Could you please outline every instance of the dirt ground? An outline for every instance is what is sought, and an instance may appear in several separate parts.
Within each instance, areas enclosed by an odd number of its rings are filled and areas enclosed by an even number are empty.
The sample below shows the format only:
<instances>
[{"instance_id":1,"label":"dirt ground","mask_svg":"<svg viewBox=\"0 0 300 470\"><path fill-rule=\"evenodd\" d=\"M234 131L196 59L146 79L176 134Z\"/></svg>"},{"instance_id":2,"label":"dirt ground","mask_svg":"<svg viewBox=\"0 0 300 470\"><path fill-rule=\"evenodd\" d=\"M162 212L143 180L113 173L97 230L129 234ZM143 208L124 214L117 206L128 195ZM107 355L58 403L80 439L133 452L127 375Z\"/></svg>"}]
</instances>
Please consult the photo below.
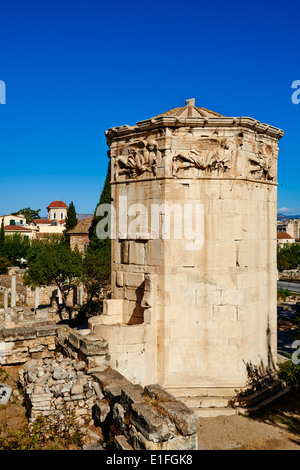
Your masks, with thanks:
<instances>
[{"instance_id":1,"label":"dirt ground","mask_svg":"<svg viewBox=\"0 0 300 470\"><path fill-rule=\"evenodd\" d=\"M278 425L268 424L263 422L255 421L247 417L240 415L232 416L221 416L210 418L199 418L199 427L198 436L199 450L300 450L300 438Z\"/></svg>"}]
</instances>

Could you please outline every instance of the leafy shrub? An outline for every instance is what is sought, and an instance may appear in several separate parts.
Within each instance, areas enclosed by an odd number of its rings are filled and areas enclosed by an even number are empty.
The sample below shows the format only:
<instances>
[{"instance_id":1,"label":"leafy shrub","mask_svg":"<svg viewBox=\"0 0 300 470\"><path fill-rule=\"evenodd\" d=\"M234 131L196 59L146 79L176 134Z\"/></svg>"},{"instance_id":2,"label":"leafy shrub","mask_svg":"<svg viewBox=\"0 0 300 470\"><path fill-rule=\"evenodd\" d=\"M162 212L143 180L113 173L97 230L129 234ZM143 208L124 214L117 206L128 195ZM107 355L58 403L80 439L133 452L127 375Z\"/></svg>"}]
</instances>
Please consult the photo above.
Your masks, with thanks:
<instances>
[{"instance_id":1,"label":"leafy shrub","mask_svg":"<svg viewBox=\"0 0 300 470\"><path fill-rule=\"evenodd\" d=\"M282 298L280 299L287 300L285 299L292 295L292 293L287 289L283 289L282 286L277 292L277 299Z\"/></svg>"},{"instance_id":2,"label":"leafy shrub","mask_svg":"<svg viewBox=\"0 0 300 470\"><path fill-rule=\"evenodd\" d=\"M292 243L290 244L286 244L282 247L278 247L277 252L277 262L278 270L281 271L285 270L294 269L300 266L300 245L297 243Z\"/></svg>"},{"instance_id":3,"label":"leafy shrub","mask_svg":"<svg viewBox=\"0 0 300 470\"><path fill-rule=\"evenodd\" d=\"M300 364L295 364L292 360L288 360L281 364L279 364L279 369L278 378L284 382L288 387L293 387L291 388L299 387L300 381Z\"/></svg>"},{"instance_id":4,"label":"leafy shrub","mask_svg":"<svg viewBox=\"0 0 300 470\"><path fill-rule=\"evenodd\" d=\"M74 413L66 411L62 416L44 417L40 417L31 424L22 426L17 432L8 427L5 419L0 425L0 450L66 450L71 449L75 450L83 446L85 434L77 423Z\"/></svg>"}]
</instances>

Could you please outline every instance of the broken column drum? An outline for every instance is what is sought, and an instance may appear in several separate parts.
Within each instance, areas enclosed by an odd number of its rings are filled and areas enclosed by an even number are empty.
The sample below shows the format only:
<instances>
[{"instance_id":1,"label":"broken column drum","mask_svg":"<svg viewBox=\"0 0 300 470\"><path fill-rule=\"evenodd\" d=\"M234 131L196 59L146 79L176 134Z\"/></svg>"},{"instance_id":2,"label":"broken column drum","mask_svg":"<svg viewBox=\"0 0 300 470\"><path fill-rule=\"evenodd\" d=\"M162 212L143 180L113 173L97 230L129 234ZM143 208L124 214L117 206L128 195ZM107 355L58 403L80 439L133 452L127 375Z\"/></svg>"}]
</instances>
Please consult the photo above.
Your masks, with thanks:
<instances>
[{"instance_id":1,"label":"broken column drum","mask_svg":"<svg viewBox=\"0 0 300 470\"><path fill-rule=\"evenodd\" d=\"M111 162L111 181L112 203L115 208L115 236L112 242L112 299L106 304L107 314L95 328L113 346L114 367L131 380L142 383L157 382L173 393L183 388L212 390L219 388L234 390L244 388L249 378L247 370L249 365L259 368L260 374L270 374L276 366L277 334L276 315L276 237L278 140L283 136L283 131L248 117L226 117L196 105L192 98L183 106L131 126L127 125L109 129L106 134ZM138 353L139 334L144 345ZM128 343L134 348L129 356ZM143 327L152 328L149 335ZM130 331L136 331L129 342Z\"/></svg>"}]
</instances>

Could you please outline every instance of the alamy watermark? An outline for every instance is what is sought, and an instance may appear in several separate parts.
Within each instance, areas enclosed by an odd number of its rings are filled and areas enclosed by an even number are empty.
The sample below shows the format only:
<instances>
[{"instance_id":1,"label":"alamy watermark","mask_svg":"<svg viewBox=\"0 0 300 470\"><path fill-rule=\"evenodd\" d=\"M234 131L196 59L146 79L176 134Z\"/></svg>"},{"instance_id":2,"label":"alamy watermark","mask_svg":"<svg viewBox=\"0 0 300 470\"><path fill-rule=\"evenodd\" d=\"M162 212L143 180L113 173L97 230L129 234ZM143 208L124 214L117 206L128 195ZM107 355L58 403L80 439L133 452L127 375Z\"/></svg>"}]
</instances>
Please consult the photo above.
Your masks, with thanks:
<instances>
[{"instance_id":1,"label":"alamy watermark","mask_svg":"<svg viewBox=\"0 0 300 470\"><path fill-rule=\"evenodd\" d=\"M165 203L161 204L156 203L152 203L148 206L141 203L129 204L126 196L120 196L117 210L114 204L103 204L99 205L96 211L96 216L103 217L98 223L96 229L97 236L101 239L107 238L125 240L151 240L155 239L170 240L185 240L185 250L199 250L203 247L204 241L204 205L199 203L169 204Z\"/></svg>"},{"instance_id":2,"label":"alamy watermark","mask_svg":"<svg viewBox=\"0 0 300 470\"><path fill-rule=\"evenodd\" d=\"M0 80L0 104L6 104L6 86L4 81Z\"/></svg>"},{"instance_id":3,"label":"alamy watermark","mask_svg":"<svg viewBox=\"0 0 300 470\"><path fill-rule=\"evenodd\" d=\"M293 363L294 364L298 365L300 362L299 353L300 355L300 340L296 340L292 343L291 347L294 349L299 348L292 354L291 358Z\"/></svg>"},{"instance_id":4,"label":"alamy watermark","mask_svg":"<svg viewBox=\"0 0 300 470\"><path fill-rule=\"evenodd\" d=\"M291 99L293 104L297 104L296 105L300 103L300 80L294 80L292 84L292 89L296 89L295 90L292 94Z\"/></svg>"}]
</instances>

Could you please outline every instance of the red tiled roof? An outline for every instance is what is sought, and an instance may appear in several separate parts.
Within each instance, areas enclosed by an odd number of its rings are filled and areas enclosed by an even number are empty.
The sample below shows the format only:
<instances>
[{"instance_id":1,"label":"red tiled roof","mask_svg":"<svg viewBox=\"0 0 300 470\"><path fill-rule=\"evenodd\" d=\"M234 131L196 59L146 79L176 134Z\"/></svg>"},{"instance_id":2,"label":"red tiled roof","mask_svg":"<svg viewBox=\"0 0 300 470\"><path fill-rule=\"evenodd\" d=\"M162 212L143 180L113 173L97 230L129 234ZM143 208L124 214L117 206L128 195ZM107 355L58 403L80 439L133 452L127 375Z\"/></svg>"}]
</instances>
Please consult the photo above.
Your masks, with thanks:
<instances>
[{"instance_id":1,"label":"red tiled roof","mask_svg":"<svg viewBox=\"0 0 300 470\"><path fill-rule=\"evenodd\" d=\"M56 219L51 219L53 220L47 219L33 219L33 222L37 225L42 225L42 224L46 225L50 225L52 224L52 220L56 221L61 224L63 224L65 223L65 219L60 220Z\"/></svg>"},{"instance_id":2,"label":"red tiled roof","mask_svg":"<svg viewBox=\"0 0 300 470\"><path fill-rule=\"evenodd\" d=\"M51 221L48 219L33 219L33 222L36 224L51 224Z\"/></svg>"},{"instance_id":3,"label":"red tiled roof","mask_svg":"<svg viewBox=\"0 0 300 470\"><path fill-rule=\"evenodd\" d=\"M31 231L31 229L28 229L28 228L17 225L8 225L4 226L4 231Z\"/></svg>"},{"instance_id":4,"label":"red tiled roof","mask_svg":"<svg viewBox=\"0 0 300 470\"><path fill-rule=\"evenodd\" d=\"M277 239L293 239L293 237L292 236L285 232L277 232Z\"/></svg>"},{"instance_id":5,"label":"red tiled roof","mask_svg":"<svg viewBox=\"0 0 300 470\"><path fill-rule=\"evenodd\" d=\"M90 217L88 218L79 220L77 224L74 229L68 231L68 233L73 234L89 234L89 230L91 226L93 218L94 217Z\"/></svg>"},{"instance_id":6,"label":"red tiled roof","mask_svg":"<svg viewBox=\"0 0 300 470\"><path fill-rule=\"evenodd\" d=\"M47 209L50 208L68 208L68 205L63 202L64 201L57 200L52 202L51 202L47 208Z\"/></svg>"}]
</instances>

